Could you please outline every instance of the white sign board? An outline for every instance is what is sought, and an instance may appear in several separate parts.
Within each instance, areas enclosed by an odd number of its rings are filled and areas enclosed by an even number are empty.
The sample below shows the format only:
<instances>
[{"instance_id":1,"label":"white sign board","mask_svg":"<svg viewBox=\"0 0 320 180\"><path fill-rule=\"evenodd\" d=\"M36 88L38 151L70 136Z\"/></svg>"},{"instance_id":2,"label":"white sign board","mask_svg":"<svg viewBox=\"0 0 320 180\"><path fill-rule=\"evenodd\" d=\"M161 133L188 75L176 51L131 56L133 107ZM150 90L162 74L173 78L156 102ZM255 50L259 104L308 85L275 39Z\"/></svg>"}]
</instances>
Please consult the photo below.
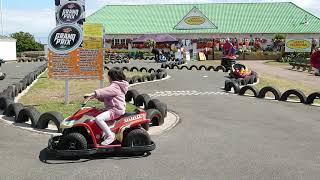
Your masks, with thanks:
<instances>
[{"instance_id":1,"label":"white sign board","mask_svg":"<svg viewBox=\"0 0 320 180\"><path fill-rule=\"evenodd\" d=\"M311 52L312 44L312 39L286 39L285 46L285 52Z\"/></svg>"},{"instance_id":2,"label":"white sign board","mask_svg":"<svg viewBox=\"0 0 320 180\"><path fill-rule=\"evenodd\" d=\"M199 29L217 29L217 26L215 26L198 8L194 7L178 24L174 27L174 29L178 30L182 30Z\"/></svg>"}]
</instances>

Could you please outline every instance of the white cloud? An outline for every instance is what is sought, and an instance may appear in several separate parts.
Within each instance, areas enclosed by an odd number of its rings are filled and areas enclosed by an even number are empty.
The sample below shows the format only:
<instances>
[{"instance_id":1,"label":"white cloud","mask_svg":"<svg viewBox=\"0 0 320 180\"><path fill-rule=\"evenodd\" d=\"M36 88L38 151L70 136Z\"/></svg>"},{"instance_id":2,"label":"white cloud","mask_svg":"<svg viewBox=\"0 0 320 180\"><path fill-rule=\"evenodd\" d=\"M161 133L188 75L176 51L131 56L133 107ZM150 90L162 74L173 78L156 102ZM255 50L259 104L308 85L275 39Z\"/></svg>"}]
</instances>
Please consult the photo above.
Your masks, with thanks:
<instances>
[{"instance_id":1,"label":"white cloud","mask_svg":"<svg viewBox=\"0 0 320 180\"><path fill-rule=\"evenodd\" d=\"M35 35L37 39L41 38L41 40L45 39L48 34L55 26L55 18L54 9L29 10L14 9L10 9L4 12L4 25L6 34L8 34L20 31L29 32Z\"/></svg>"}]
</instances>

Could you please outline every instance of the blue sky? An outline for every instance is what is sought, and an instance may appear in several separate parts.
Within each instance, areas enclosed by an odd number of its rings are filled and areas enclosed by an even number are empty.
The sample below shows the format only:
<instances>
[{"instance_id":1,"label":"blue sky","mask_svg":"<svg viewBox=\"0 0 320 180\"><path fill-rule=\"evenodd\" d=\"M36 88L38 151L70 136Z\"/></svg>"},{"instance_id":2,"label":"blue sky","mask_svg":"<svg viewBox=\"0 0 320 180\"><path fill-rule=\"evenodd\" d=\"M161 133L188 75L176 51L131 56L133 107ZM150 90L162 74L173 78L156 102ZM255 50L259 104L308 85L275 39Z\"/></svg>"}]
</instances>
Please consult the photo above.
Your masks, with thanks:
<instances>
[{"instance_id":1,"label":"blue sky","mask_svg":"<svg viewBox=\"0 0 320 180\"><path fill-rule=\"evenodd\" d=\"M9 35L8 34L19 31L24 31L32 33L38 41L45 42L49 33L55 26L54 4L54 0L2 0L4 9L4 26L5 34ZM230 3L235 2L281 2L285 1L286 2L291 0L165 0L167 1L161 0L86 0L86 8L87 10L86 15L89 15L102 7L107 4L129 4L172 3L203 3L226 2ZM290 1L305 9L317 16L320 17L320 0L292 0Z\"/></svg>"}]
</instances>

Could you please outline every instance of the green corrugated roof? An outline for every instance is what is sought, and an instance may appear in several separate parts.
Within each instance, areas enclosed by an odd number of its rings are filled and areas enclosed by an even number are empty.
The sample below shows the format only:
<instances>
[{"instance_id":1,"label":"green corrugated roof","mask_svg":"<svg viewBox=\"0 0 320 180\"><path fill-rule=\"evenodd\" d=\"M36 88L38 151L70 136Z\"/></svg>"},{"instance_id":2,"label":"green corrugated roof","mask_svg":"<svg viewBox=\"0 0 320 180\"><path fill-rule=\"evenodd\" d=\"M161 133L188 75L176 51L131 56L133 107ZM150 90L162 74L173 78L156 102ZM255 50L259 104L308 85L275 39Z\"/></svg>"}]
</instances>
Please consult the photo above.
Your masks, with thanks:
<instances>
[{"instance_id":1,"label":"green corrugated roof","mask_svg":"<svg viewBox=\"0 0 320 180\"><path fill-rule=\"evenodd\" d=\"M87 18L87 22L95 22L105 24L107 34L135 34L158 33L245 33L320 33L320 19L290 2L280 3L221 3L199 4L167 4L145 5L107 5ZM174 26L195 6L207 16L218 28L216 29L190 30L173 30ZM309 24L302 24L306 16Z\"/></svg>"}]
</instances>

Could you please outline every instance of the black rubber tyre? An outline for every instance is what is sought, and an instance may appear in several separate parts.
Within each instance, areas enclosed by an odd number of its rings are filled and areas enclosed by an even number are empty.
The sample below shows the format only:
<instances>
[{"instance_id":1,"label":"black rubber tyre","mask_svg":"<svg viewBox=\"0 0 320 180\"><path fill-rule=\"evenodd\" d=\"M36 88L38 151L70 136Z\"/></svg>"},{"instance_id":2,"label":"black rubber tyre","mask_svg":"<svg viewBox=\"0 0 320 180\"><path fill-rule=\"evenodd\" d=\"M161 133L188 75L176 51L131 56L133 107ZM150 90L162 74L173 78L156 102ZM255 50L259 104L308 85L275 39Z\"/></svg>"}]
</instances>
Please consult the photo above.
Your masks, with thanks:
<instances>
[{"instance_id":1,"label":"black rubber tyre","mask_svg":"<svg viewBox=\"0 0 320 180\"><path fill-rule=\"evenodd\" d=\"M21 83L15 83L13 84L15 88L15 93L17 96L20 92L21 93L22 90L21 87L22 86Z\"/></svg>"},{"instance_id":2,"label":"black rubber tyre","mask_svg":"<svg viewBox=\"0 0 320 180\"><path fill-rule=\"evenodd\" d=\"M184 65L180 67L180 70L187 69L185 70L189 70L189 69L186 65Z\"/></svg>"},{"instance_id":3,"label":"black rubber tyre","mask_svg":"<svg viewBox=\"0 0 320 180\"><path fill-rule=\"evenodd\" d=\"M198 67L194 65L193 65L189 67L189 70L193 70L194 69L198 70Z\"/></svg>"},{"instance_id":4,"label":"black rubber tyre","mask_svg":"<svg viewBox=\"0 0 320 180\"><path fill-rule=\"evenodd\" d=\"M59 151L60 150L84 150L88 148L87 140L86 140L85 136L80 133L68 133L70 134L63 135L60 139L57 147Z\"/></svg>"},{"instance_id":5,"label":"black rubber tyre","mask_svg":"<svg viewBox=\"0 0 320 180\"><path fill-rule=\"evenodd\" d=\"M180 69L178 65L172 65L172 69L178 69L179 70Z\"/></svg>"},{"instance_id":6,"label":"black rubber tyre","mask_svg":"<svg viewBox=\"0 0 320 180\"><path fill-rule=\"evenodd\" d=\"M265 87L260 90L258 95L257 98L265 98L265 97L268 92L270 92L274 95L275 99L276 100L280 100L281 96L281 94L280 90L276 88L271 86L266 86L268 87Z\"/></svg>"},{"instance_id":7,"label":"black rubber tyre","mask_svg":"<svg viewBox=\"0 0 320 180\"><path fill-rule=\"evenodd\" d=\"M316 98L320 98L320 92L316 92L311 94L307 97L305 104L306 104L310 105L314 103L314 101Z\"/></svg>"},{"instance_id":8,"label":"black rubber tyre","mask_svg":"<svg viewBox=\"0 0 320 180\"><path fill-rule=\"evenodd\" d=\"M16 123L24 123L28 121L30 118L31 122L31 127L36 128L37 126L38 121L40 117L41 113L36 110L38 109L36 109L32 106L30 107L28 107L23 109L19 112L18 117L14 120L16 120Z\"/></svg>"},{"instance_id":9,"label":"black rubber tyre","mask_svg":"<svg viewBox=\"0 0 320 180\"><path fill-rule=\"evenodd\" d=\"M220 65L216 67L215 71L218 72L221 70L223 72L227 72L226 68L223 66Z\"/></svg>"},{"instance_id":10,"label":"black rubber tyre","mask_svg":"<svg viewBox=\"0 0 320 180\"><path fill-rule=\"evenodd\" d=\"M234 93L237 94L239 93L240 89L239 84L238 83L234 81L230 81L229 79L229 81L227 80L225 84L225 91L230 92L232 88L234 89Z\"/></svg>"},{"instance_id":11,"label":"black rubber tyre","mask_svg":"<svg viewBox=\"0 0 320 180\"><path fill-rule=\"evenodd\" d=\"M144 72L142 71L148 72L148 69L144 67L143 66L140 70L140 72Z\"/></svg>"},{"instance_id":12,"label":"black rubber tyre","mask_svg":"<svg viewBox=\"0 0 320 180\"><path fill-rule=\"evenodd\" d=\"M148 75L143 75L141 78L143 82L151 81L150 80L150 76Z\"/></svg>"},{"instance_id":13,"label":"black rubber tyre","mask_svg":"<svg viewBox=\"0 0 320 180\"><path fill-rule=\"evenodd\" d=\"M18 117L19 113L24 107L24 105L20 103L12 103L14 104L10 104L6 110L7 111L3 114L9 117L15 117L15 119Z\"/></svg>"},{"instance_id":14,"label":"black rubber tyre","mask_svg":"<svg viewBox=\"0 0 320 180\"><path fill-rule=\"evenodd\" d=\"M126 71L124 70L129 71L130 71L128 67L122 67L123 71Z\"/></svg>"},{"instance_id":15,"label":"black rubber tyre","mask_svg":"<svg viewBox=\"0 0 320 180\"><path fill-rule=\"evenodd\" d=\"M241 88L239 92L239 95L243 96L243 94L244 96L247 90L251 90L253 93L255 98L256 97L257 97L259 93L259 89L258 91L257 87L253 86L245 86Z\"/></svg>"},{"instance_id":16,"label":"black rubber tyre","mask_svg":"<svg viewBox=\"0 0 320 180\"><path fill-rule=\"evenodd\" d=\"M132 81L134 81L134 83L141 82L143 82L141 76L136 75L132 77Z\"/></svg>"},{"instance_id":17,"label":"black rubber tyre","mask_svg":"<svg viewBox=\"0 0 320 180\"><path fill-rule=\"evenodd\" d=\"M1 77L0 75L0 80L4 80L6 76L6 73L2 73Z\"/></svg>"},{"instance_id":18,"label":"black rubber tyre","mask_svg":"<svg viewBox=\"0 0 320 180\"><path fill-rule=\"evenodd\" d=\"M13 100L8 97L0 97L0 110L2 110L6 111L6 110L10 104L14 103Z\"/></svg>"},{"instance_id":19,"label":"black rubber tyre","mask_svg":"<svg viewBox=\"0 0 320 180\"><path fill-rule=\"evenodd\" d=\"M163 78L164 74L163 72L160 72L156 74L156 79L158 79L159 80Z\"/></svg>"},{"instance_id":20,"label":"black rubber tyre","mask_svg":"<svg viewBox=\"0 0 320 180\"><path fill-rule=\"evenodd\" d=\"M154 73L151 73L150 77L152 81L155 80L158 73L156 72L152 72Z\"/></svg>"},{"instance_id":21,"label":"black rubber tyre","mask_svg":"<svg viewBox=\"0 0 320 180\"><path fill-rule=\"evenodd\" d=\"M136 69L136 72L139 72L139 69L137 67L133 67L129 70L132 72L134 72Z\"/></svg>"},{"instance_id":22,"label":"black rubber tyre","mask_svg":"<svg viewBox=\"0 0 320 180\"><path fill-rule=\"evenodd\" d=\"M149 102L151 99L149 95L147 94L141 94L137 96L134 100L134 105L138 106L138 107L142 106L147 107Z\"/></svg>"},{"instance_id":23,"label":"black rubber tyre","mask_svg":"<svg viewBox=\"0 0 320 180\"><path fill-rule=\"evenodd\" d=\"M206 70L208 71L212 71L210 70L215 71L215 67L213 66L209 66L209 68L208 66Z\"/></svg>"},{"instance_id":24,"label":"black rubber tyre","mask_svg":"<svg viewBox=\"0 0 320 180\"><path fill-rule=\"evenodd\" d=\"M148 70L149 73L156 72L155 69L151 68Z\"/></svg>"},{"instance_id":25,"label":"black rubber tyre","mask_svg":"<svg viewBox=\"0 0 320 180\"><path fill-rule=\"evenodd\" d=\"M155 109L149 109L146 111L147 115L147 119L150 119L152 124L152 126L159 126L163 124L164 124L164 118L162 114L159 110Z\"/></svg>"},{"instance_id":26,"label":"black rubber tyre","mask_svg":"<svg viewBox=\"0 0 320 180\"><path fill-rule=\"evenodd\" d=\"M110 70L108 66L104 66L104 70Z\"/></svg>"},{"instance_id":27,"label":"black rubber tyre","mask_svg":"<svg viewBox=\"0 0 320 180\"><path fill-rule=\"evenodd\" d=\"M25 81L24 80L20 80L21 85L21 89L22 91L26 89L27 86Z\"/></svg>"},{"instance_id":28,"label":"black rubber tyre","mask_svg":"<svg viewBox=\"0 0 320 180\"><path fill-rule=\"evenodd\" d=\"M132 82L132 78L131 77L127 77L126 80L129 84L130 84L134 83Z\"/></svg>"},{"instance_id":29,"label":"black rubber tyre","mask_svg":"<svg viewBox=\"0 0 320 180\"><path fill-rule=\"evenodd\" d=\"M161 66L161 68L165 68L166 64L167 63L162 63Z\"/></svg>"},{"instance_id":30,"label":"black rubber tyre","mask_svg":"<svg viewBox=\"0 0 320 180\"><path fill-rule=\"evenodd\" d=\"M250 83L251 79L251 76L247 76L243 78L245 81L246 85Z\"/></svg>"},{"instance_id":31,"label":"black rubber tyre","mask_svg":"<svg viewBox=\"0 0 320 180\"><path fill-rule=\"evenodd\" d=\"M149 145L151 144L151 140L149 135L147 131L143 129L134 129L130 131L129 131L124 138L123 142L123 146L126 147L144 146Z\"/></svg>"},{"instance_id":32,"label":"black rubber tyre","mask_svg":"<svg viewBox=\"0 0 320 180\"><path fill-rule=\"evenodd\" d=\"M58 132L61 132L60 125L61 123L64 119L63 115L61 113L52 111L51 112L47 112L41 115L37 123L37 125L36 127L40 129L44 129L48 127L49 122L52 121L56 126L58 130Z\"/></svg>"},{"instance_id":33,"label":"black rubber tyre","mask_svg":"<svg viewBox=\"0 0 320 180\"><path fill-rule=\"evenodd\" d=\"M235 80L240 86L245 86L246 85L246 81L242 78L239 78Z\"/></svg>"},{"instance_id":34,"label":"black rubber tyre","mask_svg":"<svg viewBox=\"0 0 320 180\"><path fill-rule=\"evenodd\" d=\"M157 99L154 99L150 100L148 104L147 109L156 109L160 111L163 116L163 117L167 117L167 105L165 103L159 102L161 101Z\"/></svg>"},{"instance_id":35,"label":"black rubber tyre","mask_svg":"<svg viewBox=\"0 0 320 180\"><path fill-rule=\"evenodd\" d=\"M301 103L305 103L307 98L305 94L301 91L297 89L293 89L289 90L283 93L280 99L280 101L287 101L288 97L291 95L295 95L299 98Z\"/></svg>"},{"instance_id":36,"label":"black rubber tyre","mask_svg":"<svg viewBox=\"0 0 320 180\"><path fill-rule=\"evenodd\" d=\"M136 98L139 94L138 91L134 90L128 90L128 91L125 96L126 103L127 102L129 102L133 100L134 102Z\"/></svg>"},{"instance_id":37,"label":"black rubber tyre","mask_svg":"<svg viewBox=\"0 0 320 180\"><path fill-rule=\"evenodd\" d=\"M198 70L203 70L201 69L207 70L207 67L204 65L200 65L202 66L199 66Z\"/></svg>"},{"instance_id":38,"label":"black rubber tyre","mask_svg":"<svg viewBox=\"0 0 320 180\"><path fill-rule=\"evenodd\" d=\"M255 82L255 76L251 75L252 76L248 76L250 77L248 81L248 84L254 84Z\"/></svg>"}]
</instances>

